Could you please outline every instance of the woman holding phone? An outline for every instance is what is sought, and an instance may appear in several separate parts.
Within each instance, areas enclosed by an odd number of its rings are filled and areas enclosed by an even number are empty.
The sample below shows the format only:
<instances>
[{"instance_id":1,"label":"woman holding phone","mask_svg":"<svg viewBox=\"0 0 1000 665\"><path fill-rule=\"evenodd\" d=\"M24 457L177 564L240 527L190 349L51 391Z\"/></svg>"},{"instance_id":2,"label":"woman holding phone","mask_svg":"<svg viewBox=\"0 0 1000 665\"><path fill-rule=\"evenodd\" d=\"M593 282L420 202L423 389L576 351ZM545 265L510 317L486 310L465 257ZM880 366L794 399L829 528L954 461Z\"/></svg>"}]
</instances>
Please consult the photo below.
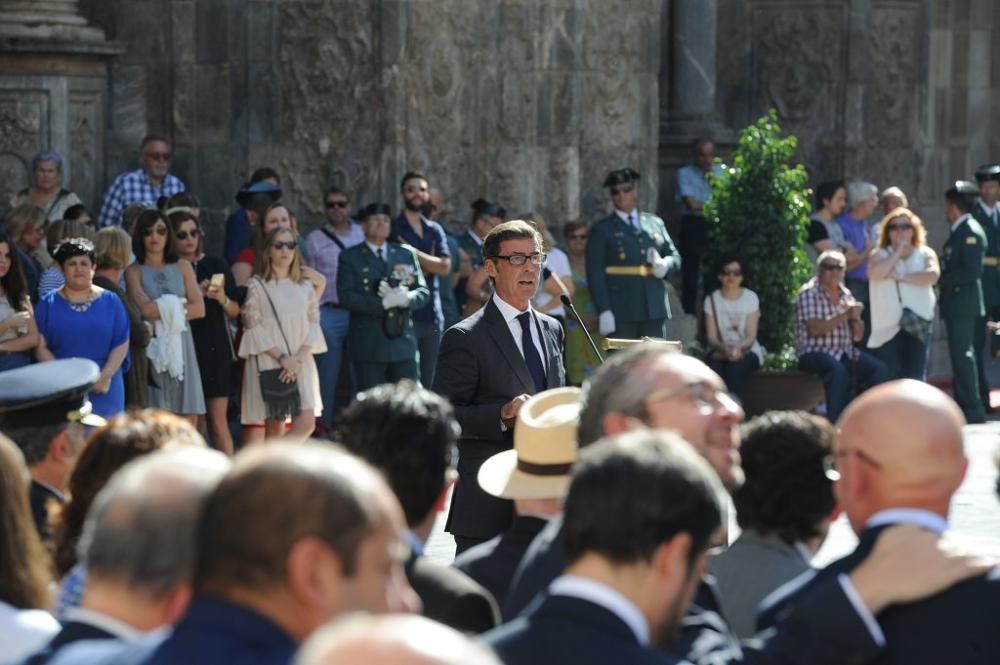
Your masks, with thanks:
<instances>
[{"instance_id":1,"label":"woman holding phone","mask_svg":"<svg viewBox=\"0 0 1000 665\"><path fill-rule=\"evenodd\" d=\"M229 429L227 415L229 395L232 389L232 376L235 357L228 321L239 316L240 306L236 299L236 286L230 271L222 258L203 254L204 236L197 220L190 211L182 210L171 214L168 218L179 258L189 261L192 265L205 302L205 318L189 321L195 346L207 410L206 416L208 433L215 447L230 455L235 451ZM205 430L206 422L199 422L199 429Z\"/></svg>"}]
</instances>

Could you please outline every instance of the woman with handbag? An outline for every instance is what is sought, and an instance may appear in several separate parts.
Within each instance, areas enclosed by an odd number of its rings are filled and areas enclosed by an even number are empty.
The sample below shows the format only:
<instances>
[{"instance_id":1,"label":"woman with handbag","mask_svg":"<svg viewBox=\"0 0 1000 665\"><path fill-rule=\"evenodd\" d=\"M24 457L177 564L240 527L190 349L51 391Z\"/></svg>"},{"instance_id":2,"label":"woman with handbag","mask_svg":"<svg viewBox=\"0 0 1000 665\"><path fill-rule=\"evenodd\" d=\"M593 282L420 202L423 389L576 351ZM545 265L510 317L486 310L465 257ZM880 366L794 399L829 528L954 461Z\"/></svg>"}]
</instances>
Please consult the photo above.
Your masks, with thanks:
<instances>
[{"instance_id":1,"label":"woman with handbag","mask_svg":"<svg viewBox=\"0 0 1000 665\"><path fill-rule=\"evenodd\" d=\"M936 300L933 287L940 277L940 269L936 253L926 243L926 231L919 217L906 208L896 208L882 220L877 250L870 256L868 269L871 304L871 332L867 347L888 366L891 378L909 378L925 380Z\"/></svg>"},{"instance_id":2,"label":"woman with handbag","mask_svg":"<svg viewBox=\"0 0 1000 665\"><path fill-rule=\"evenodd\" d=\"M731 392L740 395L747 375L759 369L763 361L763 349L757 340L758 327L760 315L759 298L755 292L742 286L746 275L745 261L736 254L723 255L719 262L718 276L720 287L705 298L703 309L705 318L706 336L710 352L706 363L720 375Z\"/></svg>"},{"instance_id":3,"label":"woman with handbag","mask_svg":"<svg viewBox=\"0 0 1000 665\"><path fill-rule=\"evenodd\" d=\"M269 232L256 258L254 274L247 284L247 297L242 313L244 330L239 349L239 356L246 359L242 393L241 423L248 426L264 421L265 429L252 428L248 443L283 435L286 418L291 418L290 437L306 438L313 432L315 421L322 411L318 374L313 355L327 350L319 323L319 288L304 275L295 232L291 228L282 226Z\"/></svg>"}]
</instances>

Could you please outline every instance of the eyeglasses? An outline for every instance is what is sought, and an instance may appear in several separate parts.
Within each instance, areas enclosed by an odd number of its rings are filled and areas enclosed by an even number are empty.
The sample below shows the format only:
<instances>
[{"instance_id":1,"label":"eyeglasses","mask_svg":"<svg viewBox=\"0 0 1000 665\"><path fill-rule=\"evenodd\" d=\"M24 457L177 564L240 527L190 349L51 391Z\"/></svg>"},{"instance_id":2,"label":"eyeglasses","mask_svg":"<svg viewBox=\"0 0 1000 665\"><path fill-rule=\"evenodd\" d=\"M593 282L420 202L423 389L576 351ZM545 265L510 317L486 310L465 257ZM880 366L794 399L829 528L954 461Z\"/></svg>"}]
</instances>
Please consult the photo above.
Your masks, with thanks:
<instances>
[{"instance_id":1,"label":"eyeglasses","mask_svg":"<svg viewBox=\"0 0 1000 665\"><path fill-rule=\"evenodd\" d=\"M177 240L185 241L189 238L194 239L198 238L201 234L201 231L198 229L193 229L190 231L180 231L174 234Z\"/></svg>"},{"instance_id":2,"label":"eyeglasses","mask_svg":"<svg viewBox=\"0 0 1000 665\"><path fill-rule=\"evenodd\" d=\"M889 224L887 227L889 231L902 230L912 230L914 227L910 224Z\"/></svg>"},{"instance_id":3,"label":"eyeglasses","mask_svg":"<svg viewBox=\"0 0 1000 665\"><path fill-rule=\"evenodd\" d=\"M644 401L647 405L653 402L663 401L680 396L685 396L693 402L698 411L706 415L712 413L720 405L739 407L739 401L735 396L708 383L702 382L695 382L682 385L675 388L651 392Z\"/></svg>"},{"instance_id":4,"label":"eyeglasses","mask_svg":"<svg viewBox=\"0 0 1000 665\"><path fill-rule=\"evenodd\" d=\"M822 270L831 271L841 271L845 270L845 265L841 264L835 264L823 263L819 265Z\"/></svg>"},{"instance_id":5,"label":"eyeglasses","mask_svg":"<svg viewBox=\"0 0 1000 665\"><path fill-rule=\"evenodd\" d=\"M827 478L835 482L841 478L841 474L839 470L839 459L850 455L854 455L860 460L876 470L881 470L883 465L866 453L858 449L842 449L824 457L823 461L824 471Z\"/></svg>"},{"instance_id":6,"label":"eyeglasses","mask_svg":"<svg viewBox=\"0 0 1000 665\"><path fill-rule=\"evenodd\" d=\"M743 274L741 270L737 269L734 270L730 269L728 270L724 270L720 272L720 276L724 276L741 277Z\"/></svg>"},{"instance_id":7,"label":"eyeglasses","mask_svg":"<svg viewBox=\"0 0 1000 665\"><path fill-rule=\"evenodd\" d=\"M155 161L168 161L172 158L172 154L168 152L161 153L146 153L145 157Z\"/></svg>"},{"instance_id":8,"label":"eyeglasses","mask_svg":"<svg viewBox=\"0 0 1000 665\"><path fill-rule=\"evenodd\" d=\"M633 191L634 185L628 184L630 185L623 185L619 187L611 187L611 195L616 196L620 195L624 193L629 193Z\"/></svg>"},{"instance_id":9,"label":"eyeglasses","mask_svg":"<svg viewBox=\"0 0 1000 665\"><path fill-rule=\"evenodd\" d=\"M151 237L154 233L159 236L167 236L167 231L166 227L162 226L157 226L155 227L149 227L143 230L143 235L146 237Z\"/></svg>"},{"instance_id":10,"label":"eyeglasses","mask_svg":"<svg viewBox=\"0 0 1000 665\"><path fill-rule=\"evenodd\" d=\"M498 259L504 259L514 266L519 266L523 265L529 260L534 265L542 265L545 261L548 255L544 253L534 253L530 255L519 254L507 255L509 256L498 255L491 257L495 261Z\"/></svg>"},{"instance_id":11,"label":"eyeglasses","mask_svg":"<svg viewBox=\"0 0 1000 665\"><path fill-rule=\"evenodd\" d=\"M589 234L584 233L582 234L576 234L568 235L566 240L586 240L589 238Z\"/></svg>"},{"instance_id":12,"label":"eyeglasses","mask_svg":"<svg viewBox=\"0 0 1000 665\"><path fill-rule=\"evenodd\" d=\"M293 250L297 248L296 242L292 241L282 242L274 242L271 246L272 249L283 250L281 249Z\"/></svg>"},{"instance_id":13,"label":"eyeglasses","mask_svg":"<svg viewBox=\"0 0 1000 665\"><path fill-rule=\"evenodd\" d=\"M324 206L328 209L341 208L345 208L349 206L349 201L326 201Z\"/></svg>"}]
</instances>

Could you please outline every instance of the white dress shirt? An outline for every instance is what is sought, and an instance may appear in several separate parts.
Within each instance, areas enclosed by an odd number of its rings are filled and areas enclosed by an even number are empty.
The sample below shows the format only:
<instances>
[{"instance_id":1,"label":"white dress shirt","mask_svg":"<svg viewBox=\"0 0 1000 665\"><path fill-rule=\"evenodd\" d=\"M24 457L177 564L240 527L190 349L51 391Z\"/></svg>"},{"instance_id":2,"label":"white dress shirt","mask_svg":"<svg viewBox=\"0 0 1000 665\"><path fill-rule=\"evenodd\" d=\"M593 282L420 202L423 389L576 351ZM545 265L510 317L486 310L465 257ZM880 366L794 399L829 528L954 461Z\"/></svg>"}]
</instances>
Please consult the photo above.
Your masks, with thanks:
<instances>
[{"instance_id":1,"label":"white dress shirt","mask_svg":"<svg viewBox=\"0 0 1000 665\"><path fill-rule=\"evenodd\" d=\"M515 343L523 358L524 352L522 345L522 325L516 317L526 311L532 311L530 305L527 310L518 310L494 293L493 300L508 326ZM531 318L532 323L530 327L531 336L543 364L543 371L547 371L546 362L546 355L539 334L539 325L533 312Z\"/></svg>"},{"instance_id":2,"label":"white dress shirt","mask_svg":"<svg viewBox=\"0 0 1000 665\"><path fill-rule=\"evenodd\" d=\"M624 222L631 227L638 229L640 228L639 221L639 214L638 210L634 209L630 212L625 212L616 208L615 211L616 215Z\"/></svg>"}]
</instances>

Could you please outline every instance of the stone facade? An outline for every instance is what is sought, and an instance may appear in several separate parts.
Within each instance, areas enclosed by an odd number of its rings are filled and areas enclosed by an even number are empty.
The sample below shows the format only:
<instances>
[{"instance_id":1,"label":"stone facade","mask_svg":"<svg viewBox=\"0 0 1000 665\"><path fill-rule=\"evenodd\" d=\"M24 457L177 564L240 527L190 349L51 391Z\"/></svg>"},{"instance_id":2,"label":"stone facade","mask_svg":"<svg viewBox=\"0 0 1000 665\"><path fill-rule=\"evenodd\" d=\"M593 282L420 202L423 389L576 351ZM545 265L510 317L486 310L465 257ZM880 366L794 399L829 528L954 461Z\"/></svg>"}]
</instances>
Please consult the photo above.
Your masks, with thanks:
<instances>
[{"instance_id":1,"label":"stone facade","mask_svg":"<svg viewBox=\"0 0 1000 665\"><path fill-rule=\"evenodd\" d=\"M163 132L173 140L174 171L202 198L211 232L234 207L233 195L252 168L270 164L282 174L286 195L307 226L321 218L322 190L328 183L348 187L360 203L381 199L399 209L399 178L409 169L421 170L444 192L449 221L464 225L470 215L469 202L481 196L500 202L513 212L535 209L559 225L571 217L596 217L608 203L600 184L609 169L631 164L642 171L647 182L643 206L656 206L661 0L505 0L486 2L463 0L81 0L82 12L128 49L110 68L111 95L103 183L136 164L138 143L145 132ZM209 248L218 247L220 231L209 235Z\"/></svg>"}]
</instances>

